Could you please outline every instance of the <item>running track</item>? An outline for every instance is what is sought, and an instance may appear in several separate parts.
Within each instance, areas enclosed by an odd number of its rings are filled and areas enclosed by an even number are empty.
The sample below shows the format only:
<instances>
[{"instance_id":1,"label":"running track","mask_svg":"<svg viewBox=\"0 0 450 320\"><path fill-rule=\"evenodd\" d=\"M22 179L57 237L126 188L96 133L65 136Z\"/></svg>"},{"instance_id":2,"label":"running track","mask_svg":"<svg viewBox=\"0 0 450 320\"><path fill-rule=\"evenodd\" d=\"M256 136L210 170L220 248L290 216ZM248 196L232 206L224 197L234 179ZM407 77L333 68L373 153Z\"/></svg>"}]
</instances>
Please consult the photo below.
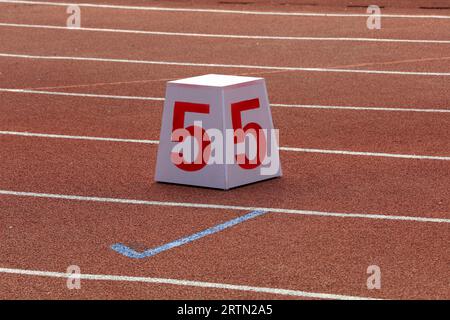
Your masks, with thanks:
<instances>
[{"instance_id":1,"label":"running track","mask_svg":"<svg viewBox=\"0 0 450 320\"><path fill-rule=\"evenodd\" d=\"M0 3L0 160L0 298L63 298L216 299L349 298L450 298L449 274L450 172L450 12L445 10L422 10L410 8L387 8L381 31L367 31L364 16L348 16L365 12L361 8L282 6L273 4L227 5L199 2L189 6L190 11L143 10L138 8L118 8L113 5L182 8L180 2L166 4L111 0L108 7L82 7L82 30L65 30L66 7L40 4ZM275 125L281 130L283 178L226 191L153 183L153 177L163 99L166 81L206 73L256 75L266 77ZM270 212L213 235L145 259L135 260L120 255L109 248L113 243L124 243L142 252L243 215L260 207ZM67 290L65 271L69 265L79 265L82 272L82 290ZM367 266L379 265L382 272L382 290L367 290ZM240 13L210 11L240 9ZM319 15L293 15L294 11ZM273 12L254 15L246 11ZM337 16L323 16L333 11Z\"/></svg>"}]
</instances>

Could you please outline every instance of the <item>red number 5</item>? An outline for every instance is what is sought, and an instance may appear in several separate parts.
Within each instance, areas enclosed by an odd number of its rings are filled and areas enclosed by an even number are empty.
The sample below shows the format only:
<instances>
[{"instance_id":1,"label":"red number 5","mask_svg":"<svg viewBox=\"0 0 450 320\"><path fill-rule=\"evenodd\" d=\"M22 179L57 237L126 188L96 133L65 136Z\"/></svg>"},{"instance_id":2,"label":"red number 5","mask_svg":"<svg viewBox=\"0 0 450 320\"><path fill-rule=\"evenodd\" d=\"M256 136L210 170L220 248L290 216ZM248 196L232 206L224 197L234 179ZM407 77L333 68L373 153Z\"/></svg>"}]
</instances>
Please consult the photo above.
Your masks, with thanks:
<instances>
[{"instance_id":1,"label":"red number 5","mask_svg":"<svg viewBox=\"0 0 450 320\"><path fill-rule=\"evenodd\" d=\"M247 100L231 104L231 111L233 130L243 130L243 134L236 134L235 140L235 144L241 143L245 141L245 136L249 133L253 134L257 142L256 159L249 160L245 154L236 155L237 160L238 158L244 156L246 160L242 163L238 161L239 166L244 169L253 169L260 166L266 155L266 139L262 131L262 127L258 124L254 122L249 123L242 128L242 115L241 113L248 110L257 109L260 107L259 99L255 99Z\"/></svg>"},{"instance_id":2,"label":"red number 5","mask_svg":"<svg viewBox=\"0 0 450 320\"><path fill-rule=\"evenodd\" d=\"M205 167L209 158L209 152L210 150L209 146L211 142L206 132L203 128L192 125L186 128L190 135L196 139L199 146L203 146L199 150L196 158L193 163L187 163L184 161L179 164L175 164L179 169L186 171L198 171ZM172 132L184 128L185 114L189 112L209 114L209 104L203 104L184 102L175 102L173 117L173 127ZM172 136L172 141L182 142L184 137L180 137L177 141ZM195 127L198 132L201 132L201 136L195 136ZM183 157L182 152L178 156ZM204 152L207 147L206 153Z\"/></svg>"}]
</instances>

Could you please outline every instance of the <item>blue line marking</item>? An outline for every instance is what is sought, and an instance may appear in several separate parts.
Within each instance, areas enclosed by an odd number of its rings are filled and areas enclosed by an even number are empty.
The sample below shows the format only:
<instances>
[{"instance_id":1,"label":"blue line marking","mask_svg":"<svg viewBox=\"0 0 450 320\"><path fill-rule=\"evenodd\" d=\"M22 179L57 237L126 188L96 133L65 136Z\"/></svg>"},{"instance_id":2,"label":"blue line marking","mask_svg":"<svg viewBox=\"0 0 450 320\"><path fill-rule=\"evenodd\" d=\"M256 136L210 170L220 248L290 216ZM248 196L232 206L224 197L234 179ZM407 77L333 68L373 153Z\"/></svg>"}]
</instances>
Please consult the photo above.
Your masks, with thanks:
<instances>
[{"instance_id":1,"label":"blue line marking","mask_svg":"<svg viewBox=\"0 0 450 320\"><path fill-rule=\"evenodd\" d=\"M204 237L212 234L217 233L238 224L262 215L268 212L265 211L254 211L245 215L215 226L194 234L174 241L153 249L150 249L143 252L138 252L120 243L115 244L111 246L113 250L121 254L130 258L134 258L139 259L150 257L162 252L194 241Z\"/></svg>"}]
</instances>

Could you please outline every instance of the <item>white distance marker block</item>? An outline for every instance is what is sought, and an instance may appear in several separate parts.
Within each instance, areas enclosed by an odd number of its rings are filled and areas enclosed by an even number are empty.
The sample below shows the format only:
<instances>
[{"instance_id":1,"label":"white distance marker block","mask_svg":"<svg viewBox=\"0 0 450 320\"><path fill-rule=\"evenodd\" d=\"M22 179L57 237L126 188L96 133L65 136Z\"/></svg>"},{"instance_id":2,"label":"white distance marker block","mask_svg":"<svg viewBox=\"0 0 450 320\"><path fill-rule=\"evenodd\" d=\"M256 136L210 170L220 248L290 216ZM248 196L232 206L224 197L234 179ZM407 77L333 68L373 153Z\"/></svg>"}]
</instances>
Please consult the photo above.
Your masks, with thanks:
<instances>
[{"instance_id":1,"label":"white distance marker block","mask_svg":"<svg viewBox=\"0 0 450 320\"><path fill-rule=\"evenodd\" d=\"M278 148L278 132L274 129L264 78L208 74L206 75L168 82L167 86L158 151L155 177L156 181L214 188L227 189L259 181L282 176Z\"/></svg>"}]
</instances>

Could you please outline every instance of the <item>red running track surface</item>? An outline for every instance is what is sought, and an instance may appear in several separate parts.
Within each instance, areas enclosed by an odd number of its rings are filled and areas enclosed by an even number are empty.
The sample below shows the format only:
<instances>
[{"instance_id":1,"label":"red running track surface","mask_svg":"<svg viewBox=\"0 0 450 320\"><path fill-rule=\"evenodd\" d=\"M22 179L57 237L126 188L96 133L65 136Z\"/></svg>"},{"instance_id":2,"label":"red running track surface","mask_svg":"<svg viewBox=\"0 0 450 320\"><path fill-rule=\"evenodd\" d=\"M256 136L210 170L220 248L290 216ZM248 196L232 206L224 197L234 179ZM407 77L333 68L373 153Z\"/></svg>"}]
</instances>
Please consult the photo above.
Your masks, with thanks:
<instances>
[{"instance_id":1,"label":"red running track surface","mask_svg":"<svg viewBox=\"0 0 450 320\"><path fill-rule=\"evenodd\" d=\"M0 279L2 299L22 298L199 299L264 299L307 298L301 291L317 294L316 299L332 294L350 297L450 299L449 276L450 161L281 151L284 177L224 192L152 182L157 146L143 143L62 139L4 134L17 132L145 140L158 140L163 101L63 96L1 91L5 88L163 98L165 81L205 73L250 74L266 77L271 103L280 104L356 107L351 110L272 107L275 126L281 130L281 146L410 155L450 156L450 113L431 109L450 110L449 69L449 44L233 39L150 35L0 26L0 53L45 56L93 57L186 62L436 73L443 75L421 75L257 70L249 68L196 67L65 60L46 60L0 57L0 154L0 190L51 194L159 201L160 205L100 202L0 194L0 224L1 228L0 267ZM83 27L157 31L251 35L327 37L356 37L388 39L448 40L450 19L387 18L378 32L365 29L365 18L269 16L82 8ZM242 210L220 209L216 205L227 205L321 211L320 216L273 212L189 244L146 259L133 260L120 255L109 248L118 241L139 250L152 248L245 214ZM0 4L0 23L63 26L67 17L65 7ZM83 274L175 279L214 283L215 289L184 283L173 284L132 282L122 279L100 281L82 280L82 290L67 290L65 278L26 275L27 270L65 272L69 265L79 265ZM314 1L318 6L282 5L272 2L235 5L188 1L189 8L235 9L239 10L365 13L361 8L342 8L346 2ZM399 1L397 8L386 2L388 13L414 15L450 15L444 10L421 10ZM367 269L372 264L382 269L382 290L367 290ZM331 217L327 213L381 214L379 219ZM270 292L226 289L224 284L271 288ZM167 207L167 202L209 204L210 208ZM388 220L388 216L442 219L438 222ZM358 110L359 107L399 108L406 111ZM275 289L297 290L297 296L288 296ZM129 5L145 5L142 1L125 2ZM176 2L164 4L170 7L183 6ZM126 4L110 0L110 4ZM113 20L107 13L116 13Z\"/></svg>"}]
</instances>

